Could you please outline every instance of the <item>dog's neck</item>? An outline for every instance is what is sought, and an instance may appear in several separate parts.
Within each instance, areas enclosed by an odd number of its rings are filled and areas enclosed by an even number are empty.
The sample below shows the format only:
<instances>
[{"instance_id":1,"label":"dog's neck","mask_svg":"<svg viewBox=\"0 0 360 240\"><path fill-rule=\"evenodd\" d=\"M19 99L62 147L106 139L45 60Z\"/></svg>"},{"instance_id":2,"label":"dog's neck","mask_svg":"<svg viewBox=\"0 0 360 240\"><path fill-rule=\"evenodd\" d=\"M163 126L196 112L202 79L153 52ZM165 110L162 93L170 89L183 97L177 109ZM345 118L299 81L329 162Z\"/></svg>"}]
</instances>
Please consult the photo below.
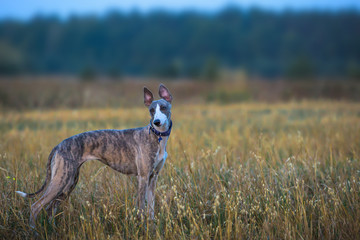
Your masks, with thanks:
<instances>
[{"instance_id":1,"label":"dog's neck","mask_svg":"<svg viewBox=\"0 0 360 240\"><path fill-rule=\"evenodd\" d=\"M153 126L152 121L153 120L150 120L149 129L149 134L152 133L156 136L157 136L159 144L165 137L166 139L165 143L170 135L172 128L172 122L171 120L167 121L170 123L166 126L165 130L164 129ZM164 131L160 131L163 130L164 130Z\"/></svg>"}]
</instances>

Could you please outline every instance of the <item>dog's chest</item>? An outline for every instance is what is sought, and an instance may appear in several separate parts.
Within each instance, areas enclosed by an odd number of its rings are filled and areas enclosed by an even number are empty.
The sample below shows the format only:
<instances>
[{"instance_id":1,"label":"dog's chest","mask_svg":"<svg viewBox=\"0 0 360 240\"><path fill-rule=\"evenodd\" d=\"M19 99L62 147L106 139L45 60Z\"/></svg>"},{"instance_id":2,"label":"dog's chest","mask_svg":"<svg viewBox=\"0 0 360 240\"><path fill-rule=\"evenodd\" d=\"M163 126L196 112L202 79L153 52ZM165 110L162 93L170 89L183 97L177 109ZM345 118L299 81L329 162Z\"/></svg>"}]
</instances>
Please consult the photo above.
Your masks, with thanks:
<instances>
[{"instance_id":1,"label":"dog's chest","mask_svg":"<svg viewBox=\"0 0 360 240\"><path fill-rule=\"evenodd\" d=\"M167 156L168 155L166 151L165 150L164 154L163 154L156 159L154 166L154 171L158 173L161 170L165 163Z\"/></svg>"},{"instance_id":2,"label":"dog's chest","mask_svg":"<svg viewBox=\"0 0 360 240\"><path fill-rule=\"evenodd\" d=\"M166 159L168 155L166 151L166 142L163 143L165 144L161 144L160 147L159 151L155 159L153 167L153 170L158 173L162 168L164 165L166 161Z\"/></svg>"}]
</instances>

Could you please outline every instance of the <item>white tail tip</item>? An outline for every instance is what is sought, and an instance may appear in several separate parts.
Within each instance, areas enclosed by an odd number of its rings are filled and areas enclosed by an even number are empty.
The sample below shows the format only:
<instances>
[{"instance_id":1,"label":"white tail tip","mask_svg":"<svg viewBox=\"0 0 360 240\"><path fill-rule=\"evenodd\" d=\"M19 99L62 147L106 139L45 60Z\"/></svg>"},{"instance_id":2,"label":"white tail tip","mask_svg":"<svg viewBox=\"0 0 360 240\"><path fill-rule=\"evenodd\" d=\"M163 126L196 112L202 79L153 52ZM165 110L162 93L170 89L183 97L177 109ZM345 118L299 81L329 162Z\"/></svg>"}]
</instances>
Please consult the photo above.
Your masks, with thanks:
<instances>
[{"instance_id":1,"label":"white tail tip","mask_svg":"<svg viewBox=\"0 0 360 240\"><path fill-rule=\"evenodd\" d=\"M16 193L23 197L26 197L28 195L26 193L19 191L15 191Z\"/></svg>"}]
</instances>

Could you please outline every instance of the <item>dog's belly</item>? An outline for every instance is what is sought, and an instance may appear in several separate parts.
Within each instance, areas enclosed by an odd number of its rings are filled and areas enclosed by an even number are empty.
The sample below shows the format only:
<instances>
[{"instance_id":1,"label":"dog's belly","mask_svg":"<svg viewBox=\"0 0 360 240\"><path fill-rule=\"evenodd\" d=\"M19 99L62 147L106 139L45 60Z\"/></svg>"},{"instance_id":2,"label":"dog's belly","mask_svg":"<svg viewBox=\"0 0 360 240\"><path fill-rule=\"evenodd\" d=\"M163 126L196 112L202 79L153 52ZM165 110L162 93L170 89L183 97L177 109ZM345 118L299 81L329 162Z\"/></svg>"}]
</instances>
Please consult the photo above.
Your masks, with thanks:
<instances>
[{"instance_id":1,"label":"dog's belly","mask_svg":"<svg viewBox=\"0 0 360 240\"><path fill-rule=\"evenodd\" d=\"M85 162L91 160L97 160L101 162L115 170L124 174L131 175L136 175L137 173L137 168L134 160L129 159L125 161L121 161L120 156L116 157L115 159L113 158L109 158L91 155L85 155L82 160L82 162Z\"/></svg>"},{"instance_id":2,"label":"dog's belly","mask_svg":"<svg viewBox=\"0 0 360 240\"><path fill-rule=\"evenodd\" d=\"M133 162L135 161L128 161L125 163L120 164L114 161L108 162L110 161L102 161L100 158L100 162L101 161L113 169L124 174L131 175L137 175L137 168L135 163Z\"/></svg>"},{"instance_id":3,"label":"dog's belly","mask_svg":"<svg viewBox=\"0 0 360 240\"><path fill-rule=\"evenodd\" d=\"M135 161L136 151L136 141L133 136L135 129L130 129L125 131L115 130L101 130L86 132L76 135L64 140L58 147L58 150L65 159L74 159L74 162L78 162L80 166L85 162L89 160L98 160L109 166L115 170L125 174L137 174L137 169Z\"/></svg>"}]
</instances>

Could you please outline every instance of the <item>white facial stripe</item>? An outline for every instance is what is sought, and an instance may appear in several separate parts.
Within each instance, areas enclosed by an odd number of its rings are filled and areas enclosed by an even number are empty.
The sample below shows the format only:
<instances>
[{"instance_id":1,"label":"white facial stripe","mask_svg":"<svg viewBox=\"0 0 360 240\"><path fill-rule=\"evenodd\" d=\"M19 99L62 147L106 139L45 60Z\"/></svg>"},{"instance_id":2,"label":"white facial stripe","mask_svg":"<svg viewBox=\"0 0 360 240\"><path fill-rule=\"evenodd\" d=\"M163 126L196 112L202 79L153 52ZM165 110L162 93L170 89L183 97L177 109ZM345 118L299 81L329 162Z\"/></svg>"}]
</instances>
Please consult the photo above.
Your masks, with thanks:
<instances>
[{"instance_id":1,"label":"white facial stripe","mask_svg":"<svg viewBox=\"0 0 360 240\"><path fill-rule=\"evenodd\" d=\"M157 104L154 117L154 120L159 119L162 126L166 121L167 119L167 116L161 112L159 104Z\"/></svg>"}]
</instances>

